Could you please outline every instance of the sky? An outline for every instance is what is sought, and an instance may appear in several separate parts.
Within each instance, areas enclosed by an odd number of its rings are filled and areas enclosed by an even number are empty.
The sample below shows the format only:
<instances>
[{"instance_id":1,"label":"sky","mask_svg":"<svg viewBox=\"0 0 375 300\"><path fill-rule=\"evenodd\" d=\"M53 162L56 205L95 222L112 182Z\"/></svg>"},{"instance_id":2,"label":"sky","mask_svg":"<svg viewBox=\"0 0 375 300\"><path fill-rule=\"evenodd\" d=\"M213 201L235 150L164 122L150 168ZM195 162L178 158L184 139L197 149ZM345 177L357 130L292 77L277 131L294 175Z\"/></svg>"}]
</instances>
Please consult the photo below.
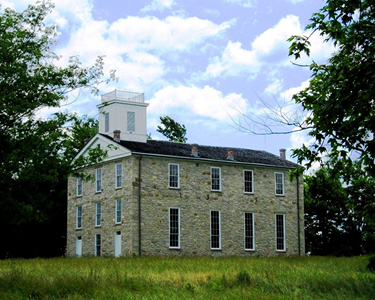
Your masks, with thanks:
<instances>
[{"instance_id":1,"label":"sky","mask_svg":"<svg viewBox=\"0 0 375 300\"><path fill-rule=\"evenodd\" d=\"M279 155L279 148L286 148L288 157L292 150L310 142L306 132L281 135L254 135L239 130L235 123L246 121L245 128L256 128L259 121L271 126L277 125L267 118L267 107L278 108L283 102L290 108L282 110L287 114L302 110L291 101L292 95L307 86L312 73L308 68L295 65L293 57L288 57L289 37L293 35L310 35L309 31L304 30L314 12L318 12L325 2L319 0L124 0L54 0L55 8L46 21L47 24L58 24L59 34L53 51L62 57L57 64L66 65L70 56L78 55L84 67L93 65L97 56L105 55L104 74L108 77L111 70L115 70L118 80L99 86L101 95L115 89L143 93L148 106L147 132L155 139L166 139L155 130L160 123L159 116L169 116L186 127L188 142L203 145L245 148L267 151ZM98 116L97 104L101 101L100 97L84 92L70 104L60 108L76 112L80 115ZM298 64L308 64L312 61L325 62L333 52L332 45L325 43L323 38L315 33L311 39L311 55L298 60ZM11 7L19 11L23 11L32 0L0 0L1 7ZM41 117L48 117L53 110L44 109L40 111ZM286 129L276 126L271 128L276 131Z\"/></svg>"}]
</instances>

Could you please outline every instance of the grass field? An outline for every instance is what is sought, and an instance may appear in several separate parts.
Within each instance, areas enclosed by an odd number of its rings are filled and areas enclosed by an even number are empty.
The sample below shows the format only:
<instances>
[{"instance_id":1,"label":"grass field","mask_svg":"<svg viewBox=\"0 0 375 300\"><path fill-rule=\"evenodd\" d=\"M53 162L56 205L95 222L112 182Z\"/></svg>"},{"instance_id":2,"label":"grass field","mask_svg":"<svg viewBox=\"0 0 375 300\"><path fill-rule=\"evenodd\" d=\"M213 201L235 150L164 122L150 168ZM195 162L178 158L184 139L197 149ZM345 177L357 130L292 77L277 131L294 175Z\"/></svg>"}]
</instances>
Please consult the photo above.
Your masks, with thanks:
<instances>
[{"instance_id":1,"label":"grass field","mask_svg":"<svg viewBox=\"0 0 375 300\"><path fill-rule=\"evenodd\" d=\"M350 258L318 257L292 258L162 258L155 257L99 258L66 258L19 260L0 260L0 299L232 299L375 299L375 274L365 269L369 261L368 256Z\"/></svg>"}]
</instances>

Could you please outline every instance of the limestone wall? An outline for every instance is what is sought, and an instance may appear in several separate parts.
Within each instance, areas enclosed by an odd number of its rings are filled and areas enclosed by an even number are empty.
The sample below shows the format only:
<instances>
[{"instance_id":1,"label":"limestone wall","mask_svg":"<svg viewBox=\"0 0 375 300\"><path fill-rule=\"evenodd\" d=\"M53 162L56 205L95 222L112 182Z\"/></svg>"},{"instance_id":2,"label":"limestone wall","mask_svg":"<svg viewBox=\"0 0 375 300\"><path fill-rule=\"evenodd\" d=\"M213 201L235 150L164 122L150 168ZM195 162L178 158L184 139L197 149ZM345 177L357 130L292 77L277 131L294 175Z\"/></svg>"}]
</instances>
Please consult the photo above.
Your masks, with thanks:
<instances>
[{"instance_id":1,"label":"limestone wall","mask_svg":"<svg viewBox=\"0 0 375 300\"><path fill-rule=\"evenodd\" d=\"M115 231L122 231L122 255L138 254L138 212L139 184L141 184L142 255L161 255L169 256L184 255L225 256L229 255L252 256L298 255L297 222L297 205L296 180L290 182L288 170L280 168L269 168L257 166L246 166L233 163L210 163L198 160L176 159L143 156L141 162L141 183L139 179L139 155L121 159L123 166L123 186L119 189L115 189L115 161L100 165L103 169L102 181L103 191L95 194L95 181L84 182L83 197L76 197L76 178L69 178L68 215L68 256L75 256L76 236L82 235L82 255L94 255L94 242L96 233L102 233L102 255L114 255L114 241ZM167 210L171 207L180 208L181 249L169 249L169 215ZM221 250L210 250L210 210L221 210ZM244 212L253 212L255 219L255 251L244 251ZM286 214L286 252L276 252L275 225L275 214ZM178 163L180 170L180 189L168 189L168 163ZM210 184L210 166L221 167L222 188L221 192L212 192ZM254 194L244 194L243 169L254 171ZM284 172L285 196L275 196L274 172ZM301 254L304 254L303 215L303 186L300 179L300 210ZM123 199L122 224L115 225L115 200L119 198ZM98 200L102 202L102 227L95 227L95 204ZM83 205L83 229L76 229L76 205ZM88 173L93 175L97 167L88 169Z\"/></svg>"}]
</instances>

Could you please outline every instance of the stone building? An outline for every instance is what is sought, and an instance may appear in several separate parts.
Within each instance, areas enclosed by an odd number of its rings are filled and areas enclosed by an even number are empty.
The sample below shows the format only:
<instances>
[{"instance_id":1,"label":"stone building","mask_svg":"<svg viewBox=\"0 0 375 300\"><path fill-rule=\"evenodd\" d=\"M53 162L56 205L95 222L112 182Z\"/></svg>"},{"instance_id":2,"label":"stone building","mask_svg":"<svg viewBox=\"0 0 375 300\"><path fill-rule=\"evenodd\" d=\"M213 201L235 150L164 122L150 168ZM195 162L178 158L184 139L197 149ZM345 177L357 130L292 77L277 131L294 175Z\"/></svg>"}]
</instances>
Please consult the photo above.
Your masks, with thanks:
<instances>
[{"instance_id":1,"label":"stone building","mask_svg":"<svg viewBox=\"0 0 375 300\"><path fill-rule=\"evenodd\" d=\"M303 186L301 177L290 181L289 172L298 166L285 159L285 150L281 149L279 157L264 151L225 147L217 147L153 140L146 140L146 110L148 104L144 103L143 94L116 91L103 95L100 106L99 133L88 142L78 155L86 155L91 148L98 147L108 150L108 156L102 163L85 168L85 173L92 175L93 180L85 181L72 175L68 182L68 209L67 256L95 255L116 256L133 255L192 256L249 256L304 255Z\"/></svg>"}]
</instances>

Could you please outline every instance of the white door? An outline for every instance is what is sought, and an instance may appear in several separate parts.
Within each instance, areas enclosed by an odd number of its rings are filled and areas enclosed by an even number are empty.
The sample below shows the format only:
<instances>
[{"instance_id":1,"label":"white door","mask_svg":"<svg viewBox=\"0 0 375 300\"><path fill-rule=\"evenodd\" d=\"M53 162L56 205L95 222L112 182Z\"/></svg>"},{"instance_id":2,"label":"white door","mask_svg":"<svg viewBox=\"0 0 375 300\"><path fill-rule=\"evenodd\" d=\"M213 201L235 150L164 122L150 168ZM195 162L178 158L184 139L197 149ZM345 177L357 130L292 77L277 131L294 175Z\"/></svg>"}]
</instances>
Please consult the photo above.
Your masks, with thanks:
<instances>
[{"instance_id":1,"label":"white door","mask_svg":"<svg viewBox=\"0 0 375 300\"><path fill-rule=\"evenodd\" d=\"M82 236L77 236L76 241L76 255L77 257L81 257L82 255Z\"/></svg>"},{"instance_id":2,"label":"white door","mask_svg":"<svg viewBox=\"0 0 375 300\"><path fill-rule=\"evenodd\" d=\"M115 234L115 257L119 257L121 254L121 231L116 231Z\"/></svg>"}]
</instances>

